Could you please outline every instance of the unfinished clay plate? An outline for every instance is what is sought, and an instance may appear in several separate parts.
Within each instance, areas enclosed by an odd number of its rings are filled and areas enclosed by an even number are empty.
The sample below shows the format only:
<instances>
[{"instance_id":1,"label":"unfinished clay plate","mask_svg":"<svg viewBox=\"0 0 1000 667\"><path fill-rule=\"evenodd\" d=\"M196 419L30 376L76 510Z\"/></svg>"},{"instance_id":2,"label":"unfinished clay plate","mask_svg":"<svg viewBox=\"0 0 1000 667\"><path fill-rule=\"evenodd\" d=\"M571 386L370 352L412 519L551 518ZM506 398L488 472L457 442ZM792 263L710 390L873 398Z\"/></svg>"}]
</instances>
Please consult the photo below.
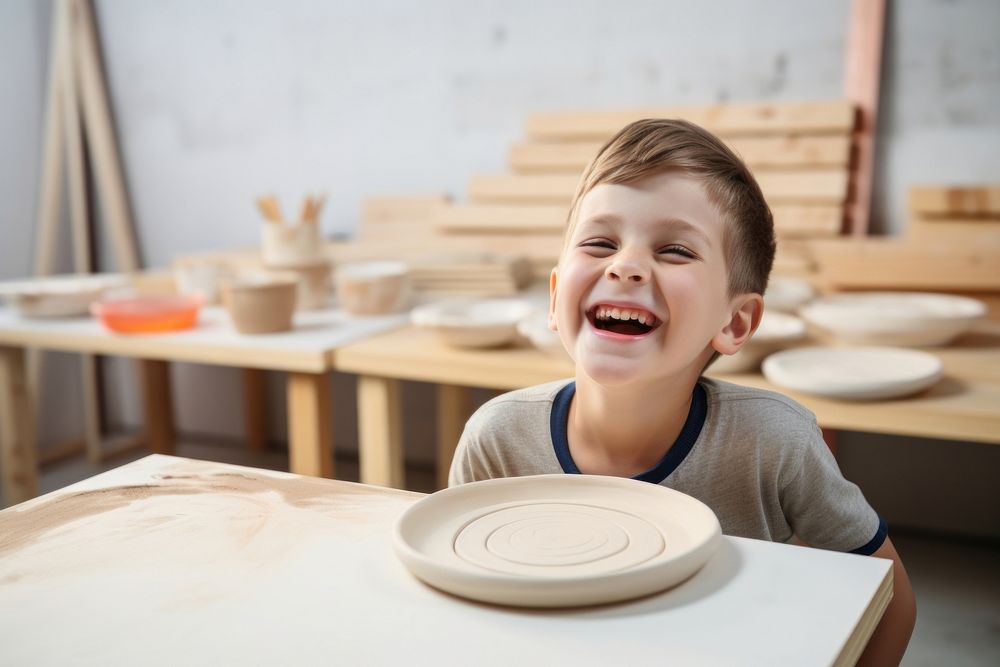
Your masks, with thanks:
<instances>
[{"instance_id":1,"label":"unfinished clay plate","mask_svg":"<svg viewBox=\"0 0 1000 667\"><path fill-rule=\"evenodd\" d=\"M512 342L516 337L518 323L532 314L533 308L527 301L516 299L488 299L475 301L455 300L424 305L414 309L411 314L412 321L415 325L435 331L446 344L456 347L469 348L483 348L498 347Z\"/></svg>"},{"instance_id":2,"label":"unfinished clay plate","mask_svg":"<svg viewBox=\"0 0 1000 667\"><path fill-rule=\"evenodd\" d=\"M775 353L763 361L762 371L769 381L786 388L829 398L852 400L868 400L894 398L916 393L934 384L942 376L942 364L935 355L923 351L886 347L838 348L831 347L804 347Z\"/></svg>"},{"instance_id":3,"label":"unfinished clay plate","mask_svg":"<svg viewBox=\"0 0 1000 667\"><path fill-rule=\"evenodd\" d=\"M126 276L118 274L67 274L4 282L0 283L0 296L5 296L11 303L21 316L29 318L70 317L88 314L91 303L95 302L111 289L126 287L130 283Z\"/></svg>"},{"instance_id":4,"label":"unfinished clay plate","mask_svg":"<svg viewBox=\"0 0 1000 667\"><path fill-rule=\"evenodd\" d=\"M397 555L417 578L448 593L486 602L526 607L566 607L616 602L656 593L683 581L700 569L721 543L721 527L712 510L694 498L659 485L616 477L561 474L487 480L442 490L417 501L397 520L393 541Z\"/></svg>"},{"instance_id":5,"label":"unfinished clay plate","mask_svg":"<svg viewBox=\"0 0 1000 667\"><path fill-rule=\"evenodd\" d=\"M800 314L807 322L845 342L860 344L907 346L933 346L944 345L969 329L986 314L986 304L976 299L946 294L910 292L869 292L863 293L834 295L816 300L800 309Z\"/></svg>"}]
</instances>

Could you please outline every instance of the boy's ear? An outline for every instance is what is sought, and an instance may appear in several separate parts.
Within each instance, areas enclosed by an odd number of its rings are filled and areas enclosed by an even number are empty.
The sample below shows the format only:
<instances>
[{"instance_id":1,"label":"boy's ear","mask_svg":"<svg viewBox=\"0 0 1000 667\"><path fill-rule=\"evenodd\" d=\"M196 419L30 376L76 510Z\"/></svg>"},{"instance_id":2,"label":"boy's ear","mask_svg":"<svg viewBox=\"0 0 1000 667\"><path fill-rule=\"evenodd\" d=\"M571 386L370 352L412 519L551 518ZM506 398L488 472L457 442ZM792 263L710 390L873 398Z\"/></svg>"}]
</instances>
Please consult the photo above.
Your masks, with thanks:
<instances>
[{"instance_id":1,"label":"boy's ear","mask_svg":"<svg viewBox=\"0 0 1000 667\"><path fill-rule=\"evenodd\" d=\"M731 317L721 330L712 340L712 346L717 352L727 355L735 354L750 338L759 325L764 309L763 299L760 294L751 293L740 296L733 300Z\"/></svg>"},{"instance_id":2,"label":"boy's ear","mask_svg":"<svg viewBox=\"0 0 1000 667\"><path fill-rule=\"evenodd\" d=\"M558 331L555 310L557 283L557 268L553 268L550 274L549 293L549 301L548 324L549 329L553 331Z\"/></svg>"}]
</instances>

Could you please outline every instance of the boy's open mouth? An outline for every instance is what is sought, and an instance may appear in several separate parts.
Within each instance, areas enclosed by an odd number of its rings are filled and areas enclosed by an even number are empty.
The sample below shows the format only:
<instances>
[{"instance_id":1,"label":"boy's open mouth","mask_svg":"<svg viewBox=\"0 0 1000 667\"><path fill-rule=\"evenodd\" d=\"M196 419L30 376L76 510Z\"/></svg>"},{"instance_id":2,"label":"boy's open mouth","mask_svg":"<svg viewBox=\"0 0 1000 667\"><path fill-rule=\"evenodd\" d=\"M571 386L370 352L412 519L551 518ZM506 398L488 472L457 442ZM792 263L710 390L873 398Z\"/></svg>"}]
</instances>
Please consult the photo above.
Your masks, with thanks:
<instances>
[{"instance_id":1,"label":"boy's open mouth","mask_svg":"<svg viewBox=\"0 0 1000 667\"><path fill-rule=\"evenodd\" d=\"M628 336L641 336L649 333L658 327L661 323L657 317L646 310L598 304L587 311L587 317L594 328L600 330Z\"/></svg>"}]
</instances>

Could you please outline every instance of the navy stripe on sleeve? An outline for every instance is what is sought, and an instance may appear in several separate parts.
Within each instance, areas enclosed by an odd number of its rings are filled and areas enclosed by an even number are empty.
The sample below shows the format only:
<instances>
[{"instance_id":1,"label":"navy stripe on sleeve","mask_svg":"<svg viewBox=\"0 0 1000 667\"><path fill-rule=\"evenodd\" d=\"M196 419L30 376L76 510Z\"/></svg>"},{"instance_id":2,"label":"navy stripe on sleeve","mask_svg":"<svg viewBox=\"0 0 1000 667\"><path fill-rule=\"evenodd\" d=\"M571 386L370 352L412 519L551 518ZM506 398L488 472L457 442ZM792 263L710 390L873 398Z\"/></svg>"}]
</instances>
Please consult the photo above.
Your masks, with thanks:
<instances>
[{"instance_id":1,"label":"navy stripe on sleeve","mask_svg":"<svg viewBox=\"0 0 1000 667\"><path fill-rule=\"evenodd\" d=\"M875 536L866 544L849 552L854 554L871 555L877 551L884 543L888 535L888 528L885 519L879 514L879 525Z\"/></svg>"}]
</instances>

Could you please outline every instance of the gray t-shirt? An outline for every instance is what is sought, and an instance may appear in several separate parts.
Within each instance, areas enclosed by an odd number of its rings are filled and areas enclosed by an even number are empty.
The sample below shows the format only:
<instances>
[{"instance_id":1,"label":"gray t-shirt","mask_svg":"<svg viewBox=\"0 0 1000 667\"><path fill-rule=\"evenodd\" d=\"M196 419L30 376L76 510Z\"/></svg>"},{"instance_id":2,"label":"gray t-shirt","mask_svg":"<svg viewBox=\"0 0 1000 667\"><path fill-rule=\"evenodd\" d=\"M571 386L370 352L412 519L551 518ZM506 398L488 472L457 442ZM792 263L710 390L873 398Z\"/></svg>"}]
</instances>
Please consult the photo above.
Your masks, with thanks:
<instances>
[{"instance_id":1,"label":"gray t-shirt","mask_svg":"<svg viewBox=\"0 0 1000 667\"><path fill-rule=\"evenodd\" d=\"M845 480L823 439L813 414L793 400L776 393L702 377L695 391L686 425L661 462L635 478L663 485L702 500L717 514L724 534L784 542L796 536L813 547L871 554L885 541L886 526L855 484ZM572 381L563 380L507 393L484 404L467 422L450 469L450 486L489 478L579 472L569 452L565 429L575 385Z\"/></svg>"}]
</instances>

